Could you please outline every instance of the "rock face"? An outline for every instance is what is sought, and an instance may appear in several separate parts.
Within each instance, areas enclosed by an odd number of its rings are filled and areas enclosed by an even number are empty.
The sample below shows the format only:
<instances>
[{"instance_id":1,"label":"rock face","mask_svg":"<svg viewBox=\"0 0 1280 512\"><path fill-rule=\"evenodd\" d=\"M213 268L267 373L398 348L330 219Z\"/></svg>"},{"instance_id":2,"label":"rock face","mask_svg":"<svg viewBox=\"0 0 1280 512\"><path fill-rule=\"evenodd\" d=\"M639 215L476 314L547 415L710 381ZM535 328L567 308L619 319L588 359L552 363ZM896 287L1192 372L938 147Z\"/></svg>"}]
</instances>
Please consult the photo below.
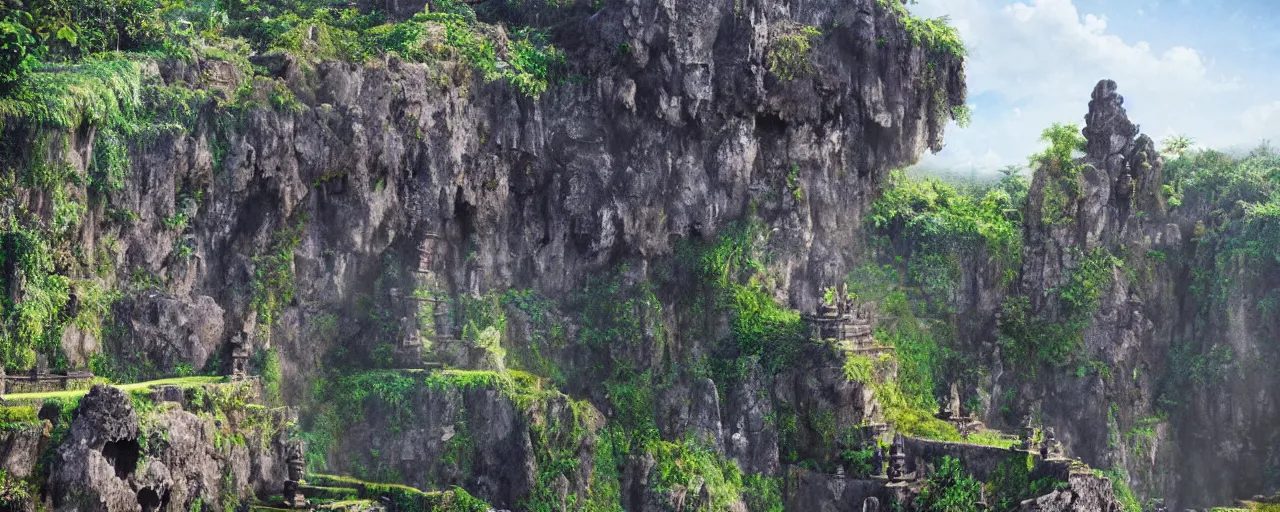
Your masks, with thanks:
<instances>
[{"instance_id":1,"label":"rock face","mask_svg":"<svg viewBox=\"0 0 1280 512\"><path fill-rule=\"evenodd\" d=\"M33 424L26 424L16 428L7 429L0 433L0 466L6 470L9 477L19 479L25 479L33 474L38 457L40 444L43 433L43 425Z\"/></svg>"},{"instance_id":2,"label":"rock face","mask_svg":"<svg viewBox=\"0 0 1280 512\"><path fill-rule=\"evenodd\" d=\"M1065 485L1043 496L1024 501L1019 509L1022 512L1082 512L1086 511L1117 512L1124 510L1114 496L1111 480L1086 472L1071 472Z\"/></svg>"},{"instance_id":3,"label":"rock face","mask_svg":"<svg viewBox=\"0 0 1280 512\"><path fill-rule=\"evenodd\" d=\"M81 400L66 438L54 448L56 453L49 478L48 495L54 510L141 511L172 510L170 503L180 507L198 500L206 504L236 504L227 500L247 500L256 492L263 497L280 490L285 478L284 455L285 440L281 435L280 420L252 422L238 409L223 410L222 424L215 424L214 418L183 410L182 404L171 402L160 410L145 413L147 422L141 423L129 395L116 387L94 386ZM237 436L241 441L236 443L218 436ZM188 403L189 407L200 408L197 403Z\"/></svg>"},{"instance_id":4,"label":"rock face","mask_svg":"<svg viewBox=\"0 0 1280 512\"><path fill-rule=\"evenodd\" d=\"M921 41L887 3L879 0L691 2L612 0L586 11L581 5L560 11L546 24L552 41L565 50L571 77L534 99L503 82L488 82L457 61L417 64L390 57L365 63L307 61L286 55L255 56L254 63L270 76L251 77L228 62L168 60L141 64L144 85L197 89L219 99L244 86L256 99L281 86L299 102L293 109L246 106L233 112L215 100L197 106L192 129L166 129L130 150L131 166L123 188L105 191L70 236L85 254L103 254L110 268L105 286L129 292L112 310L123 325L102 342L115 360L150 361L156 374L216 367L232 333L248 333L250 353L278 355L285 402L303 403L327 363L366 364L393 338L380 315L389 305L383 292L405 280L425 233L440 234L436 266L442 293L459 297L526 288L556 299L577 293L590 278L624 265L637 281L651 279L652 263L669 260L680 241L713 239L723 228L751 216L768 226L779 279L769 288L784 305L811 311L823 287L844 278L862 244L856 230L882 176L941 146L943 129L965 97L962 57ZM178 436L164 456L130 464L141 434L127 396L101 387L88 396L51 485L62 494L57 506L71 508L77 483L89 483L83 501L94 510L131 510L215 495L229 473L236 492L279 482L283 469L253 447L206 454L208 421L168 409L156 420ZM335 470L350 470L372 447L408 482L425 487L455 482L498 505L514 506L533 482L527 421L509 400L472 390L459 395L421 397L414 409L439 413L389 436L386 410L359 428L368 435L328 455ZM724 388L694 375L662 393L655 414L663 439L703 438L751 473L777 474L780 466L771 377L758 368L740 382ZM673 328L682 321L660 304L657 324L640 347L610 347L611 354L558 352L566 387L606 407L595 369L636 361L635 373L657 372L704 359L712 342ZM840 406L841 422L855 422L863 389L841 389L839 368L825 368L820 397L794 397L804 407ZM460 418L476 437L471 471L452 473L438 461ZM784 80L770 57L806 26L818 31ZM95 126L67 134L72 172L88 176ZM642 492L625 496L627 504L693 502L695 498ZM637 457L622 479L641 483L654 468ZM502 14L530 24L544 6ZM508 333L505 343L515 349L532 344ZM797 376L791 393L807 393L805 377ZM395 4L392 13L417 11L421 6ZM77 352L92 351L84 340L71 340Z\"/></svg>"},{"instance_id":5,"label":"rock face","mask_svg":"<svg viewBox=\"0 0 1280 512\"><path fill-rule=\"evenodd\" d=\"M1236 280L1246 274L1238 260L1214 259L1226 249L1224 241L1201 236L1206 225L1227 229L1223 212L1213 213L1212 198L1188 196L1179 208L1170 209L1161 190L1165 165L1152 142L1128 117L1116 82L1104 79L1095 86L1085 119L1083 156L1075 161L1074 173L1051 165L1037 168L1029 192L1017 293L1026 299L1032 316L1064 325L1078 321L1066 307L1061 294L1088 266L1103 261L1104 272L1092 278L1097 284L1096 307L1084 315L1080 365L1028 379L999 362L999 354L982 347L994 371L980 387L990 397L1016 396L1015 409L1040 411L1045 425L1054 425L1070 456L1077 456L1095 467L1124 469L1139 496L1164 498L1171 509L1206 507L1267 490L1280 483L1264 476L1274 459L1274 434L1252 427L1280 420L1273 377L1245 369L1275 356L1261 340L1276 327L1274 320L1243 304L1263 297L1277 283L1273 275ZM1000 320L984 304L998 303L1003 291L979 269L967 271L962 281L971 294L959 304L972 318L959 323L963 338L995 340ZM1000 416L996 403L983 405L991 416ZM1223 290L1219 299L1203 292L1207 287ZM1221 275L1219 284L1206 284L1204 276ZM1014 427L1013 417L1005 417L999 426ZM1219 399L1249 395L1249 400ZM1107 263L1114 256L1122 265Z\"/></svg>"}]
</instances>

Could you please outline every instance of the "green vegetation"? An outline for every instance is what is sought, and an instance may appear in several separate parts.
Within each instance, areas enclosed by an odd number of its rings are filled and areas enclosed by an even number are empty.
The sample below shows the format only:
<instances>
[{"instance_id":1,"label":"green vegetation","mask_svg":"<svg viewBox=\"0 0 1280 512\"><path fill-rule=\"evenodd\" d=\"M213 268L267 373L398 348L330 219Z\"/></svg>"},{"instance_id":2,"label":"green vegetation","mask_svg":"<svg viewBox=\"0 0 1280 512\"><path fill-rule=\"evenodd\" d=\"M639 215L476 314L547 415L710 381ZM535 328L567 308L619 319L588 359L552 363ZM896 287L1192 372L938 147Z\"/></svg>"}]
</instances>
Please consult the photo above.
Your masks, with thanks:
<instances>
[{"instance_id":1,"label":"green vegetation","mask_svg":"<svg viewBox=\"0 0 1280 512\"><path fill-rule=\"evenodd\" d=\"M454 487L446 491L425 492L405 485L368 482L349 477L321 474L309 475L308 480L321 485L335 488L354 489L359 499L378 500L385 497L395 509L408 512L483 512L490 510L490 506L482 500L472 496L460 487Z\"/></svg>"},{"instance_id":2,"label":"green vegetation","mask_svg":"<svg viewBox=\"0 0 1280 512\"><path fill-rule=\"evenodd\" d=\"M281 402L280 386L281 376L281 370L277 352L274 348L265 350L255 353L256 358L251 366L256 369L255 374L259 375L263 387L264 399L268 404L277 404Z\"/></svg>"},{"instance_id":3,"label":"green vegetation","mask_svg":"<svg viewBox=\"0 0 1280 512\"><path fill-rule=\"evenodd\" d=\"M509 290L502 296L502 305L525 314L531 327L526 345L513 347L509 358L514 366L549 378L558 385L564 385L566 378L552 358L555 352L566 347L568 342L565 328L556 311L557 304L531 290Z\"/></svg>"},{"instance_id":4,"label":"green vegetation","mask_svg":"<svg viewBox=\"0 0 1280 512\"><path fill-rule=\"evenodd\" d=\"M198 55L243 62L242 54L288 51L308 62L324 59L364 61L393 53L408 61L423 62L457 59L479 71L485 80L505 79L524 94L537 97L563 68L563 54L540 33L526 27L512 27L507 38L498 38L494 27L478 22L470 5L450 0L433 0L424 11L403 22L391 22L381 12L360 13L356 8L339 8L318 0L231 0L224 2L193 0L158 2L151 0L36 0L0 19L0 87L17 84L39 67L38 61L73 61L111 52L143 52L188 60ZM506 48L495 47L505 41Z\"/></svg>"},{"instance_id":5,"label":"green vegetation","mask_svg":"<svg viewBox=\"0 0 1280 512\"><path fill-rule=\"evenodd\" d=\"M877 398L883 407L886 419L899 430L909 435L945 440L960 440L955 427L932 416L938 409L936 396L943 391L938 382L950 382L943 376L959 374L966 365L952 346L954 337L947 323L918 317L913 305L923 311L920 300L910 300L919 290L907 285L908 281L898 269L902 265L900 260L898 265L866 266L854 270L846 279L850 294L858 300L876 302L881 306L873 335L878 342L895 347L894 355L898 366L896 380L872 379ZM849 379L867 383L864 376L884 374L879 365L888 364L885 358L874 361L855 356L846 356L845 370Z\"/></svg>"},{"instance_id":6,"label":"green vegetation","mask_svg":"<svg viewBox=\"0 0 1280 512\"><path fill-rule=\"evenodd\" d=\"M1027 376L1035 376L1038 369L1067 367L1076 360L1083 345L1083 332L1091 321L1101 296L1111 284L1115 270L1124 262L1101 247L1078 257L1078 266L1070 270L1065 284L1050 290L1048 296L1057 298L1060 318L1056 319L1031 311L1030 300L1025 297L1008 297L1003 304L999 329L999 341L1003 356Z\"/></svg>"},{"instance_id":7,"label":"green vegetation","mask_svg":"<svg viewBox=\"0 0 1280 512\"><path fill-rule=\"evenodd\" d=\"M1108 471L1094 470L1096 475L1107 478L1111 481L1115 496L1120 503L1124 512L1142 512L1142 508L1136 496L1127 484L1128 476L1124 469L1118 467Z\"/></svg>"},{"instance_id":8,"label":"green vegetation","mask_svg":"<svg viewBox=\"0 0 1280 512\"><path fill-rule=\"evenodd\" d=\"M935 178L911 178L899 170L891 174L883 196L873 203L869 223L873 233L883 240L882 245L892 249L905 260L906 286L916 288L932 313L953 313L960 279L966 267L976 261L993 267L1008 283L1021 263L1021 230L1015 213L1020 206L1004 187L966 193Z\"/></svg>"},{"instance_id":9,"label":"green vegetation","mask_svg":"<svg viewBox=\"0 0 1280 512\"><path fill-rule=\"evenodd\" d=\"M0 406L0 432L8 430L24 428L24 426L34 423L38 423L38 412L34 406L22 405L14 406Z\"/></svg>"},{"instance_id":10,"label":"green vegetation","mask_svg":"<svg viewBox=\"0 0 1280 512\"><path fill-rule=\"evenodd\" d=\"M659 492L678 487L693 488L700 479L706 488L711 499L707 509L711 511L722 511L731 510L731 505L741 497L743 489L742 475L736 464L695 441L676 443L654 440L649 443L647 450L654 455L656 462L656 479L651 485Z\"/></svg>"},{"instance_id":11,"label":"green vegetation","mask_svg":"<svg viewBox=\"0 0 1280 512\"><path fill-rule=\"evenodd\" d=\"M749 221L724 228L720 237L714 244L692 244L678 249L677 259L698 265L694 271L700 284L708 288L712 298L712 307L729 315L729 325L734 344L731 356L717 362L725 366L713 369L721 382L733 382L743 377L749 366L756 360L770 376L788 368L794 361L807 338L807 329L796 311L780 306L772 294L777 277L770 271L766 248L769 234L763 224L757 221Z\"/></svg>"},{"instance_id":12,"label":"green vegetation","mask_svg":"<svg viewBox=\"0 0 1280 512\"><path fill-rule=\"evenodd\" d=\"M924 488L915 502L916 509L922 512L976 512L984 509L979 506L982 484L965 471L958 459L947 456L936 462L937 466L928 478Z\"/></svg>"},{"instance_id":13,"label":"green vegetation","mask_svg":"<svg viewBox=\"0 0 1280 512\"><path fill-rule=\"evenodd\" d=\"M31 498L33 491L28 483L16 478L10 478L7 470L0 469L0 507L12 510L19 510L28 504Z\"/></svg>"},{"instance_id":14,"label":"green vegetation","mask_svg":"<svg viewBox=\"0 0 1280 512\"><path fill-rule=\"evenodd\" d=\"M992 474L992 479L988 484L990 509L996 512L1012 512L1020 509L1020 503L1025 500L1044 495L1052 491L1061 484L1054 478L1048 477L1032 480L1031 472L1035 464L1035 458L1029 454L1012 456L1001 463Z\"/></svg>"},{"instance_id":15,"label":"green vegetation","mask_svg":"<svg viewBox=\"0 0 1280 512\"><path fill-rule=\"evenodd\" d=\"M270 329L275 323L280 312L292 301L295 288L293 263L295 249L300 242L302 232L306 219L302 218L294 224L278 231L274 234L270 245L265 253L254 256L252 260L254 267L251 285L253 293L252 307L257 314L259 334L270 335Z\"/></svg>"},{"instance_id":16,"label":"green vegetation","mask_svg":"<svg viewBox=\"0 0 1280 512\"><path fill-rule=\"evenodd\" d=\"M1074 221L1076 204L1080 194L1080 168L1074 159L1084 150L1086 142L1077 125L1056 123L1042 132L1041 140L1050 144L1046 150L1030 157L1031 165L1045 174L1042 204L1032 206L1039 208L1040 217L1027 219L1053 226L1066 224Z\"/></svg>"},{"instance_id":17,"label":"green vegetation","mask_svg":"<svg viewBox=\"0 0 1280 512\"><path fill-rule=\"evenodd\" d=\"M782 29L781 33L773 37L766 56L766 65L771 73L783 80L792 80L811 71L809 56L812 39L822 34L816 27L794 24Z\"/></svg>"},{"instance_id":18,"label":"green vegetation","mask_svg":"<svg viewBox=\"0 0 1280 512\"><path fill-rule=\"evenodd\" d=\"M968 54L956 28L950 27L948 17L924 19L911 14L906 8L906 4L912 3L916 0L877 0L880 7L893 13L899 20L908 33L913 44L927 49L934 53L954 57L963 57Z\"/></svg>"},{"instance_id":19,"label":"green vegetation","mask_svg":"<svg viewBox=\"0 0 1280 512\"><path fill-rule=\"evenodd\" d=\"M145 391L156 387L170 385L188 388L223 382L227 381L225 377L195 376L191 377L164 379L146 382L112 385L127 392ZM26 403L40 400L59 399L77 399L87 393L88 389L17 394L8 394L4 397L7 403Z\"/></svg>"}]
</instances>

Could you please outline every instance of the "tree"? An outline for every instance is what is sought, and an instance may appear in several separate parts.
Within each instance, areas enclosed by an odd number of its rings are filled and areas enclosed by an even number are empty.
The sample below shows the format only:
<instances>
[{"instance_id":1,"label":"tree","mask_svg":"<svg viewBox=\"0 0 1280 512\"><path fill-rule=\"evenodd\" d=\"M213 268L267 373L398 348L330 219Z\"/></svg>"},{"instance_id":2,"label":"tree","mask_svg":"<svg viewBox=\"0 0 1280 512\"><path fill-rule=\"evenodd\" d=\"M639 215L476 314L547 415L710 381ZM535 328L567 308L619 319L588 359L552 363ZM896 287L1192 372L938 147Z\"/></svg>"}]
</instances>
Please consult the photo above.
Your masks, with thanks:
<instances>
[{"instance_id":1,"label":"tree","mask_svg":"<svg viewBox=\"0 0 1280 512\"><path fill-rule=\"evenodd\" d=\"M21 79L30 70L38 63L36 53L39 47L38 43L28 26L32 19L28 12L16 10L10 13L0 20L0 91Z\"/></svg>"},{"instance_id":2,"label":"tree","mask_svg":"<svg viewBox=\"0 0 1280 512\"><path fill-rule=\"evenodd\" d=\"M1193 147L1195 143L1193 139L1184 135L1181 134L1177 135L1169 136L1162 140L1162 145L1161 153L1167 156L1181 157L1187 151Z\"/></svg>"}]
</instances>

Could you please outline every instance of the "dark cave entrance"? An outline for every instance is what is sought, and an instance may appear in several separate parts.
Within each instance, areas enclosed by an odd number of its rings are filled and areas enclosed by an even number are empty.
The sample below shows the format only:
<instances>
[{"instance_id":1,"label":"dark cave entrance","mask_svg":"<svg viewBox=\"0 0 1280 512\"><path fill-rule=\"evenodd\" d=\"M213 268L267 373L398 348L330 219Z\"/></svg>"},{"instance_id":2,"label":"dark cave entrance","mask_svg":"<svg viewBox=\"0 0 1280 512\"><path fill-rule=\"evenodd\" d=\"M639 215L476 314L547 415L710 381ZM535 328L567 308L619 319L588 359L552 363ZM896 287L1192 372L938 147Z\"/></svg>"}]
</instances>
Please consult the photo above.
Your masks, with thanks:
<instances>
[{"instance_id":1,"label":"dark cave entrance","mask_svg":"<svg viewBox=\"0 0 1280 512\"><path fill-rule=\"evenodd\" d=\"M103 447L102 454L110 464L114 467L117 478L125 479L135 471L140 455L140 446L136 439L128 439L124 440L107 442Z\"/></svg>"},{"instance_id":2,"label":"dark cave entrance","mask_svg":"<svg viewBox=\"0 0 1280 512\"><path fill-rule=\"evenodd\" d=\"M167 508L168 502L168 492L162 494L150 488L143 488L138 491L137 498L138 502L141 507L142 512L155 512Z\"/></svg>"}]
</instances>

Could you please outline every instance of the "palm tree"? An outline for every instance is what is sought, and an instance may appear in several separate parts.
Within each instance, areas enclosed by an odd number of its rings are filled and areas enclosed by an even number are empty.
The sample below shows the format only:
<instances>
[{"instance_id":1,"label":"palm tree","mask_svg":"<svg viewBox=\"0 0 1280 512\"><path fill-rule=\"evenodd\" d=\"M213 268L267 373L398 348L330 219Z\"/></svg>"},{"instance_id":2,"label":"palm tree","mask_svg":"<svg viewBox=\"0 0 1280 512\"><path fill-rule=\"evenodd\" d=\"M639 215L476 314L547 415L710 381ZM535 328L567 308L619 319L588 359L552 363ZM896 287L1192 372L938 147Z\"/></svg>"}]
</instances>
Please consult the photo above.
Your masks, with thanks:
<instances>
[{"instance_id":1,"label":"palm tree","mask_svg":"<svg viewBox=\"0 0 1280 512\"><path fill-rule=\"evenodd\" d=\"M1187 151L1193 147L1195 143L1194 139L1190 138L1185 135L1180 134L1166 137L1162 142L1163 146L1161 152L1167 155L1181 157Z\"/></svg>"}]
</instances>

